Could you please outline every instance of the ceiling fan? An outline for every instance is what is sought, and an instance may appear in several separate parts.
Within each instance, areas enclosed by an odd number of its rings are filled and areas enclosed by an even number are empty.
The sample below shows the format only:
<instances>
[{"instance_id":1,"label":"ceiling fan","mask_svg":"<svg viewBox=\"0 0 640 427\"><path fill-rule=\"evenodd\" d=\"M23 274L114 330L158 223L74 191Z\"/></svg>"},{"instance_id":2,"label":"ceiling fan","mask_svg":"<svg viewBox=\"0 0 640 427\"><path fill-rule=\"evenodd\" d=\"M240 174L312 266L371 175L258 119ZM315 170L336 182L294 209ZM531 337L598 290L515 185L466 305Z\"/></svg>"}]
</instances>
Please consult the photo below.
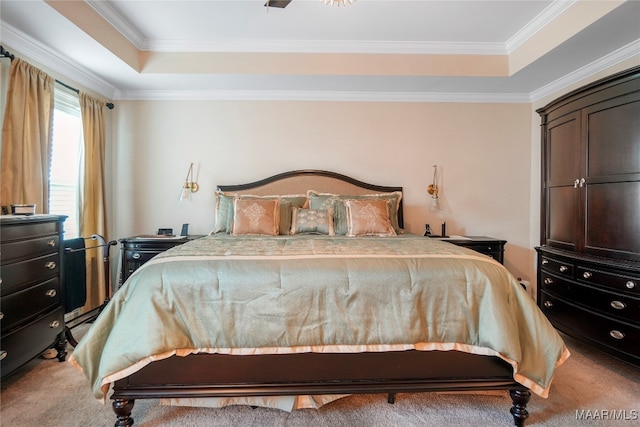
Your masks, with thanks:
<instances>
[{"instance_id":1,"label":"ceiling fan","mask_svg":"<svg viewBox=\"0 0 640 427\"><path fill-rule=\"evenodd\" d=\"M269 0L263 5L266 7L271 7L284 8L293 0Z\"/></svg>"},{"instance_id":2,"label":"ceiling fan","mask_svg":"<svg viewBox=\"0 0 640 427\"><path fill-rule=\"evenodd\" d=\"M263 5L266 7L271 7L284 8L293 0L269 0ZM321 0L326 4L334 5L334 3L338 5L345 5L345 2L352 3L356 0Z\"/></svg>"}]
</instances>

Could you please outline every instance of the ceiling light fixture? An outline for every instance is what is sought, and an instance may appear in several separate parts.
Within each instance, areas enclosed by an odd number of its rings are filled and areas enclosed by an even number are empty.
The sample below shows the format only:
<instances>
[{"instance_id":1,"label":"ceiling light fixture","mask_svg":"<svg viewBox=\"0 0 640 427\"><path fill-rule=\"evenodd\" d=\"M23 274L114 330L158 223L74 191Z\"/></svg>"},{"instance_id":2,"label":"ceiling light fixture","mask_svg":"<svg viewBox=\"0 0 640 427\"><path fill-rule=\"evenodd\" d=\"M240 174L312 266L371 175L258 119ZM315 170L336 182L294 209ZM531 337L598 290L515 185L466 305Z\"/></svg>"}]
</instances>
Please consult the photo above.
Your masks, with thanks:
<instances>
[{"instance_id":1,"label":"ceiling light fixture","mask_svg":"<svg viewBox=\"0 0 640 427\"><path fill-rule=\"evenodd\" d=\"M345 6L347 2L348 3L351 4L356 0L322 0L326 5L330 5L333 6L334 4Z\"/></svg>"}]
</instances>

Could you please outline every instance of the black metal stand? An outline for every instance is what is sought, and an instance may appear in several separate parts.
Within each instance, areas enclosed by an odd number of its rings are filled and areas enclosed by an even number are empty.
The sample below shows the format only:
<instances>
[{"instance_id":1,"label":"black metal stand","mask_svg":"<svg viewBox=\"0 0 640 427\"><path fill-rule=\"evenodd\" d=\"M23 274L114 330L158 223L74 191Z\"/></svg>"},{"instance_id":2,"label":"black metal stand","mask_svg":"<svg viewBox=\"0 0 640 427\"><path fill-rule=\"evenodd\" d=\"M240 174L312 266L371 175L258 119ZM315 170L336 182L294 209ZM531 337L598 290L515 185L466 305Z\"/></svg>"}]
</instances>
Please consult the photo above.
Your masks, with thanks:
<instances>
[{"instance_id":1,"label":"black metal stand","mask_svg":"<svg viewBox=\"0 0 640 427\"><path fill-rule=\"evenodd\" d=\"M105 299L101 305L66 322L65 333L67 340L74 348L77 343L70 330L80 325L95 320L109 301L111 293L110 278L110 250L111 246L117 245L117 241L114 240L107 242L102 235L94 234L89 238L85 238L85 240L97 240L98 244L94 246L77 249L65 248L65 253L70 253L90 250L102 248L103 253L104 275Z\"/></svg>"}]
</instances>

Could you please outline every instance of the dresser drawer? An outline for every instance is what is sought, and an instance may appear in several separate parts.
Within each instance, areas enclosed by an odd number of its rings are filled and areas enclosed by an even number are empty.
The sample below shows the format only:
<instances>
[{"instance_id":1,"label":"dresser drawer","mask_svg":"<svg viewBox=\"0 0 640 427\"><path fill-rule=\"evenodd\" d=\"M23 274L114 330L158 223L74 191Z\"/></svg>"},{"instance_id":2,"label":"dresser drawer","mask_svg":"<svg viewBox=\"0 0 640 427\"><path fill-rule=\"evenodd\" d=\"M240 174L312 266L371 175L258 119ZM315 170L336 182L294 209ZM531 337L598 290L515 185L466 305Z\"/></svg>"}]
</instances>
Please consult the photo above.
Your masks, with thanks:
<instances>
[{"instance_id":1,"label":"dresser drawer","mask_svg":"<svg viewBox=\"0 0 640 427\"><path fill-rule=\"evenodd\" d=\"M49 236L27 240L4 243L0 244L0 249L2 256L2 263L5 265L16 260L34 257L58 252L60 243L58 234L57 235Z\"/></svg>"},{"instance_id":2,"label":"dresser drawer","mask_svg":"<svg viewBox=\"0 0 640 427\"><path fill-rule=\"evenodd\" d=\"M621 352L634 357L640 359L640 328L625 322L615 320L608 317L599 315L589 310L582 309L542 291L540 305L544 314L560 329L571 335L576 334L609 348L613 351Z\"/></svg>"},{"instance_id":3,"label":"dresser drawer","mask_svg":"<svg viewBox=\"0 0 640 427\"><path fill-rule=\"evenodd\" d=\"M133 251L127 250L125 256L126 261L139 262L144 263L148 261L163 251L149 251L135 250Z\"/></svg>"},{"instance_id":4,"label":"dresser drawer","mask_svg":"<svg viewBox=\"0 0 640 427\"><path fill-rule=\"evenodd\" d=\"M39 222L37 217L25 217L22 221L17 221L23 219L15 217L15 220L9 221L2 228L2 238L3 242L7 242L17 240L23 240L41 237L59 235L63 224L52 220L44 220Z\"/></svg>"},{"instance_id":5,"label":"dresser drawer","mask_svg":"<svg viewBox=\"0 0 640 427\"><path fill-rule=\"evenodd\" d=\"M149 251L158 253L187 242L191 238L186 237L179 239L165 239L167 240L159 239L129 239L121 246L128 251L134 251L138 250L145 251Z\"/></svg>"},{"instance_id":6,"label":"dresser drawer","mask_svg":"<svg viewBox=\"0 0 640 427\"><path fill-rule=\"evenodd\" d=\"M59 275L60 268L59 255L57 252L49 255L39 257L2 266L1 274L2 276L2 283L0 287L0 294L4 296L34 284Z\"/></svg>"},{"instance_id":7,"label":"dresser drawer","mask_svg":"<svg viewBox=\"0 0 640 427\"><path fill-rule=\"evenodd\" d=\"M542 269L551 272L562 275L566 277L573 278L574 265L570 263L542 256L541 261L541 265Z\"/></svg>"},{"instance_id":8,"label":"dresser drawer","mask_svg":"<svg viewBox=\"0 0 640 427\"><path fill-rule=\"evenodd\" d=\"M463 236L462 238L454 237L440 238L442 237L434 237L455 245L467 248L491 257L502 264L504 260L504 247L507 242L504 240L496 239L491 237L481 236Z\"/></svg>"},{"instance_id":9,"label":"dresser drawer","mask_svg":"<svg viewBox=\"0 0 640 427\"><path fill-rule=\"evenodd\" d=\"M607 272L581 266L578 265L576 277L579 281L609 288L618 291L640 296L640 277L637 277L629 275L616 274L611 272Z\"/></svg>"},{"instance_id":10,"label":"dresser drawer","mask_svg":"<svg viewBox=\"0 0 640 427\"><path fill-rule=\"evenodd\" d=\"M55 277L35 286L16 292L2 298L0 307L2 311L0 321L2 334L21 323L27 322L32 318L51 309L55 306L60 305L60 289L59 278Z\"/></svg>"},{"instance_id":11,"label":"dresser drawer","mask_svg":"<svg viewBox=\"0 0 640 427\"><path fill-rule=\"evenodd\" d=\"M498 261L498 262L502 262L503 256L504 255L503 251L495 250L497 248L488 246L481 245L481 246L466 244L456 244L459 246L467 248L479 253L490 257Z\"/></svg>"},{"instance_id":12,"label":"dresser drawer","mask_svg":"<svg viewBox=\"0 0 640 427\"><path fill-rule=\"evenodd\" d=\"M561 277L550 274L543 271L541 274L542 284L542 289L549 294L557 296L576 304L592 310L618 318L619 320L637 323L640 327L640 298L635 298L630 296L607 291L601 289L579 284L565 279Z\"/></svg>"},{"instance_id":13,"label":"dresser drawer","mask_svg":"<svg viewBox=\"0 0 640 427\"><path fill-rule=\"evenodd\" d=\"M7 335L2 337L0 344L0 357L2 357L0 368L3 376L13 371L37 356L42 352L53 345L57 337L64 329L64 316L62 307Z\"/></svg>"}]
</instances>

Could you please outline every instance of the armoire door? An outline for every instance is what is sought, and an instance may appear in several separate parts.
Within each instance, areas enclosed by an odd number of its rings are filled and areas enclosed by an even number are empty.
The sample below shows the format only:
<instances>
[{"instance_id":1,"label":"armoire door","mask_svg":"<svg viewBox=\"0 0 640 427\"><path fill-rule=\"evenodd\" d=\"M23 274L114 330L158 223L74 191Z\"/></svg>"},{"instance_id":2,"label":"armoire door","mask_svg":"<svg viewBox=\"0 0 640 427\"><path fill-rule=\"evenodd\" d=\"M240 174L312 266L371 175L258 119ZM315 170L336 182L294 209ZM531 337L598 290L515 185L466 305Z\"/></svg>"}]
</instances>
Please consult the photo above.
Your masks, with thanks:
<instances>
[{"instance_id":1,"label":"armoire door","mask_svg":"<svg viewBox=\"0 0 640 427\"><path fill-rule=\"evenodd\" d=\"M586 146L587 150L586 169L584 232L584 252L606 257L627 259L640 261L640 92L636 92L587 107L583 110L582 117L583 132L586 136Z\"/></svg>"},{"instance_id":2,"label":"armoire door","mask_svg":"<svg viewBox=\"0 0 640 427\"><path fill-rule=\"evenodd\" d=\"M555 119L548 123L547 130L544 157L544 178L547 209L544 213L542 230L546 230L543 243L568 250L577 250L580 244L580 225L582 221L581 196L580 188L581 182L581 167L583 159L580 134L581 130L581 117L579 112L574 112Z\"/></svg>"}]
</instances>

